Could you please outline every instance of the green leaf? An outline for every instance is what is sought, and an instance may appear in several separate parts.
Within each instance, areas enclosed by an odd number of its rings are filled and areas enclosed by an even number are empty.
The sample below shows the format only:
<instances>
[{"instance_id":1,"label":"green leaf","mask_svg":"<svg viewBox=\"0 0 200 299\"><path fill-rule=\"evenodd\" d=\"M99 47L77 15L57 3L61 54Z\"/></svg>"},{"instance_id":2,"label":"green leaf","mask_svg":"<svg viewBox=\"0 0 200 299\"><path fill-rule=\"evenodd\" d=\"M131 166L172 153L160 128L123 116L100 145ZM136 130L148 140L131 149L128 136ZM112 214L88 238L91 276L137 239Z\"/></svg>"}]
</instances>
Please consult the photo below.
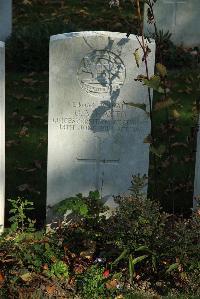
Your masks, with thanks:
<instances>
[{"instance_id":1,"label":"green leaf","mask_svg":"<svg viewBox=\"0 0 200 299\"><path fill-rule=\"evenodd\" d=\"M138 108L142 110L149 116L149 112L146 110L147 108L146 104L142 103L137 103L129 102L125 102L123 103L132 107Z\"/></svg>"},{"instance_id":2,"label":"green leaf","mask_svg":"<svg viewBox=\"0 0 200 299\"><path fill-rule=\"evenodd\" d=\"M142 251L149 251L148 247L144 245L142 246L141 246L135 249L135 252Z\"/></svg>"},{"instance_id":3,"label":"green leaf","mask_svg":"<svg viewBox=\"0 0 200 299\"><path fill-rule=\"evenodd\" d=\"M90 191L89 193L89 197L95 200L101 199L100 198L100 194L98 190L94 190L96 191Z\"/></svg>"},{"instance_id":4,"label":"green leaf","mask_svg":"<svg viewBox=\"0 0 200 299\"><path fill-rule=\"evenodd\" d=\"M166 149L165 145L161 145L157 148L155 148L155 147L151 145L150 150L151 152L160 158L161 158L164 153Z\"/></svg>"},{"instance_id":5,"label":"green leaf","mask_svg":"<svg viewBox=\"0 0 200 299\"><path fill-rule=\"evenodd\" d=\"M135 276L135 269L133 264L132 263L132 259L133 261L132 255L130 255L129 260L129 269L130 281L131 285L133 281L133 277Z\"/></svg>"},{"instance_id":6,"label":"green leaf","mask_svg":"<svg viewBox=\"0 0 200 299\"><path fill-rule=\"evenodd\" d=\"M86 204L82 204L81 206L80 204L80 208L79 212L80 210L80 215L83 216L87 216L88 212L88 208Z\"/></svg>"},{"instance_id":7,"label":"green leaf","mask_svg":"<svg viewBox=\"0 0 200 299\"><path fill-rule=\"evenodd\" d=\"M178 269L179 265L178 263L173 263L175 264L171 264L166 271L166 273L170 273L171 271L176 270Z\"/></svg>"},{"instance_id":8,"label":"green leaf","mask_svg":"<svg viewBox=\"0 0 200 299\"><path fill-rule=\"evenodd\" d=\"M180 114L176 109L173 109L171 113L172 115L175 119L179 119L181 115Z\"/></svg>"},{"instance_id":9,"label":"green leaf","mask_svg":"<svg viewBox=\"0 0 200 299\"><path fill-rule=\"evenodd\" d=\"M128 251L125 249L120 255L112 264L113 265L117 265L119 262L121 260L126 256Z\"/></svg>"},{"instance_id":10,"label":"green leaf","mask_svg":"<svg viewBox=\"0 0 200 299\"><path fill-rule=\"evenodd\" d=\"M139 263L148 257L148 255L143 255L138 257L137 257L131 260L132 265L134 266L138 263Z\"/></svg>"},{"instance_id":11,"label":"green leaf","mask_svg":"<svg viewBox=\"0 0 200 299\"><path fill-rule=\"evenodd\" d=\"M158 72L161 77L166 77L167 73L167 69L166 68L163 64L159 63L157 63L156 66L156 68Z\"/></svg>"},{"instance_id":12,"label":"green leaf","mask_svg":"<svg viewBox=\"0 0 200 299\"><path fill-rule=\"evenodd\" d=\"M139 68L139 63L140 59L139 48L137 48L133 54L136 62L137 67Z\"/></svg>"},{"instance_id":13,"label":"green leaf","mask_svg":"<svg viewBox=\"0 0 200 299\"><path fill-rule=\"evenodd\" d=\"M21 275L20 278L25 282L30 282L32 280L32 276L30 272L28 272L26 273Z\"/></svg>"},{"instance_id":14,"label":"green leaf","mask_svg":"<svg viewBox=\"0 0 200 299\"><path fill-rule=\"evenodd\" d=\"M156 256L154 255L152 255L152 261L153 269L156 270L157 269L156 260Z\"/></svg>"},{"instance_id":15,"label":"green leaf","mask_svg":"<svg viewBox=\"0 0 200 299\"><path fill-rule=\"evenodd\" d=\"M149 87L155 89L153 90L158 90L158 89L160 86L161 81L159 76L155 75L153 75L149 80L147 79L143 79L144 84Z\"/></svg>"}]
</instances>

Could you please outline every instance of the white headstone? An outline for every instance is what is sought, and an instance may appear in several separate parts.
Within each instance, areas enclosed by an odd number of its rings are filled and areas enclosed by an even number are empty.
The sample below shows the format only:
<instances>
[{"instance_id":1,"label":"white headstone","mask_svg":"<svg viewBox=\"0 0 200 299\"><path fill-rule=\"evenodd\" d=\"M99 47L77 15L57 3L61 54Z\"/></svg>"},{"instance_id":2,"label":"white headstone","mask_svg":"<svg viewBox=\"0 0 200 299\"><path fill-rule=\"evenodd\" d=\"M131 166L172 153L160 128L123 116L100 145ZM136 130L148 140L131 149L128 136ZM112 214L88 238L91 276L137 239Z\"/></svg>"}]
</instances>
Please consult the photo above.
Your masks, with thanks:
<instances>
[{"instance_id":1,"label":"white headstone","mask_svg":"<svg viewBox=\"0 0 200 299\"><path fill-rule=\"evenodd\" d=\"M169 31L172 35L172 41L177 45L182 45L190 47L200 45L200 19L199 15L200 9L200 0L158 0L154 6L154 11L156 23L158 30L162 30L165 32ZM154 33L154 27L153 23L149 24L147 21L147 10L148 6L145 3L144 24L144 31L147 36L150 33Z\"/></svg>"},{"instance_id":2,"label":"white headstone","mask_svg":"<svg viewBox=\"0 0 200 299\"><path fill-rule=\"evenodd\" d=\"M0 234L3 230L4 222L4 218L5 198L5 47L3 42L0 42Z\"/></svg>"},{"instance_id":3,"label":"white headstone","mask_svg":"<svg viewBox=\"0 0 200 299\"><path fill-rule=\"evenodd\" d=\"M196 158L195 174L194 189L194 194L193 207L196 208L198 200L200 204L200 129L199 129L197 135L197 141ZM200 118L199 120L199 126L200 128Z\"/></svg>"},{"instance_id":4,"label":"white headstone","mask_svg":"<svg viewBox=\"0 0 200 299\"><path fill-rule=\"evenodd\" d=\"M144 103L149 106L147 88L140 83L133 80L140 74L145 75L145 66L141 56L141 67L137 67L133 53L140 46L136 36L132 35L127 38L126 34L107 32L79 32L52 36L50 43L50 69L49 102L48 145L47 197L47 205L51 206L61 200L79 193L86 195L92 190L99 190L103 199L109 199L114 195L127 193L131 184L132 174L148 174L149 158L149 145L143 142L145 138L150 132L150 120L148 116L142 109L134 108L124 104L124 102ZM148 57L149 67L149 73L153 75L154 69L155 43L153 42L148 44L151 52Z\"/></svg>"},{"instance_id":5,"label":"white headstone","mask_svg":"<svg viewBox=\"0 0 200 299\"><path fill-rule=\"evenodd\" d=\"M12 31L12 0L0 0L0 40L4 41L11 35Z\"/></svg>"}]
</instances>

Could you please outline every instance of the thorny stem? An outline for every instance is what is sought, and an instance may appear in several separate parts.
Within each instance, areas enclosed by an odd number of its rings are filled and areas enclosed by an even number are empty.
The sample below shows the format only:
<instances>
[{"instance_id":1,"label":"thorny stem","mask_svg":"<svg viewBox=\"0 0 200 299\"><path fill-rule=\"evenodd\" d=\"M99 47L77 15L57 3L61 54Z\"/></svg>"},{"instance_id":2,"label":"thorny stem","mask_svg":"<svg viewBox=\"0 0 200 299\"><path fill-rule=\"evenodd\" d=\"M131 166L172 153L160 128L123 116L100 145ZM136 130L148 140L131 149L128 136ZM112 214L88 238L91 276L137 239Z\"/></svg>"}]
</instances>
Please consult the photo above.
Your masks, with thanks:
<instances>
[{"instance_id":1,"label":"thorny stem","mask_svg":"<svg viewBox=\"0 0 200 299\"><path fill-rule=\"evenodd\" d=\"M139 18L140 28L140 32L142 41L141 42L137 36L137 39L143 51L144 57L143 57L145 65L146 75L148 80L150 79L149 76L148 62L147 61L148 49L145 44L144 34L142 18L141 13L140 4L140 0L136 0L138 16ZM153 121L152 104L151 90L148 86L148 94L149 104L150 114L151 130L152 144L156 143L155 142L154 127ZM154 171L155 189L155 196L157 197L158 194L157 189L157 166L155 154L153 154Z\"/></svg>"}]
</instances>

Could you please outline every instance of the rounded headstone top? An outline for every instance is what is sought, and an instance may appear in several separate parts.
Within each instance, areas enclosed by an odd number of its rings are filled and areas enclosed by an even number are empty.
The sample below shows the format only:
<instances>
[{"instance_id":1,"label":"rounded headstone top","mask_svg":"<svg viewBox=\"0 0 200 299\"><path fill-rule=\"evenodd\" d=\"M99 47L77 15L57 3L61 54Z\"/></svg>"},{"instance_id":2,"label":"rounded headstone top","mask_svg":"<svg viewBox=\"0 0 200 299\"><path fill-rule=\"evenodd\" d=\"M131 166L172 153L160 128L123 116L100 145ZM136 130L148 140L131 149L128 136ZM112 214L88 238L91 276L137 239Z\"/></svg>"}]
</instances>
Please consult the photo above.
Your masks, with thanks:
<instances>
[{"instance_id":1,"label":"rounded headstone top","mask_svg":"<svg viewBox=\"0 0 200 299\"><path fill-rule=\"evenodd\" d=\"M4 42L0 41L0 47L5 47L5 43Z\"/></svg>"},{"instance_id":2,"label":"rounded headstone top","mask_svg":"<svg viewBox=\"0 0 200 299\"><path fill-rule=\"evenodd\" d=\"M73 32L61 34L59 34L51 36L50 40L53 41L57 40L73 38L78 37L102 37L100 36L115 38L124 38L133 40L137 40L136 36L134 34L130 34L127 38L127 33L112 32L106 31L82 31L80 32Z\"/></svg>"}]
</instances>

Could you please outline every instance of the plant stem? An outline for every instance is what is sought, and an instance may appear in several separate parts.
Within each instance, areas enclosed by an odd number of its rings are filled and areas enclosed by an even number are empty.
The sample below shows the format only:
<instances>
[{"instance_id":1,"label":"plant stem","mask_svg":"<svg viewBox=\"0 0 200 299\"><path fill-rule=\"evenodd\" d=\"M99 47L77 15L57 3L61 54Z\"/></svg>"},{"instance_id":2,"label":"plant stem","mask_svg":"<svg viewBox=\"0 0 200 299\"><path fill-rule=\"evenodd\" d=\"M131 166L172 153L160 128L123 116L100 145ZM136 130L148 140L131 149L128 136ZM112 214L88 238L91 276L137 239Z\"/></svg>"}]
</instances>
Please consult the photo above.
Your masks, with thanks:
<instances>
[{"instance_id":1,"label":"plant stem","mask_svg":"<svg viewBox=\"0 0 200 299\"><path fill-rule=\"evenodd\" d=\"M148 53L148 49L145 44L144 34L142 18L141 13L140 5L140 1L138 0L136 0L138 17L139 17L140 27L140 32L142 41L141 42L137 36L137 39L143 51L144 57L143 57L145 65L146 75L146 76L149 81L149 72L147 58ZM152 145L156 144L155 143L154 126L152 108L152 103L151 90L148 86L148 94L150 114L151 131ZM155 193L154 195L157 197L158 193L157 186L158 186L157 181L157 163L155 154L153 154L154 172Z\"/></svg>"}]
</instances>

